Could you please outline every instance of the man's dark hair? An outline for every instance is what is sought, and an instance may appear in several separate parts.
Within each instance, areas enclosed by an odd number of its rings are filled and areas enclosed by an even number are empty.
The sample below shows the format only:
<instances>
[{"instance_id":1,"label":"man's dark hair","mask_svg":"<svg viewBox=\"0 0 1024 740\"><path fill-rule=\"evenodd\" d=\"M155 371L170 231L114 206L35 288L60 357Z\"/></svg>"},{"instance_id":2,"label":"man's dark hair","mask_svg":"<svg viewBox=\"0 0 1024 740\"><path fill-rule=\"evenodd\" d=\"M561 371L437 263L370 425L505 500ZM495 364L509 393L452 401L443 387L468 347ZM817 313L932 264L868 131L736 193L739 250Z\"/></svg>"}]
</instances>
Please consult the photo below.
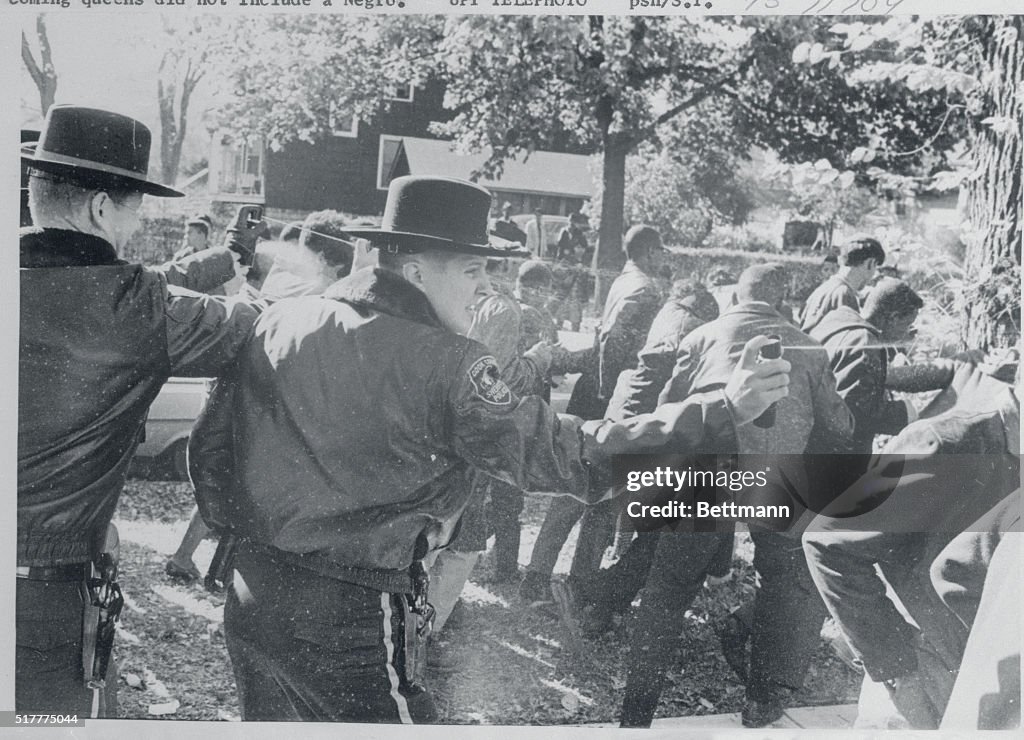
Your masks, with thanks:
<instances>
[{"instance_id":1,"label":"man's dark hair","mask_svg":"<svg viewBox=\"0 0 1024 740\"><path fill-rule=\"evenodd\" d=\"M736 279L732 272L726 267L721 265L717 265L710 270L707 276L707 281L711 286L731 285L736 283Z\"/></svg>"},{"instance_id":2,"label":"man's dark hair","mask_svg":"<svg viewBox=\"0 0 1024 740\"><path fill-rule=\"evenodd\" d=\"M626 234L623 248L628 259L635 261L647 255L652 251L661 249L662 245L660 233L652 227L647 225L634 225Z\"/></svg>"},{"instance_id":3,"label":"man's dark hair","mask_svg":"<svg viewBox=\"0 0 1024 740\"><path fill-rule=\"evenodd\" d=\"M312 252L323 256L327 263L335 267L347 265L351 269L354 252L349 235L345 232L346 222L342 214L333 210L324 210L310 213L303 222L300 243Z\"/></svg>"},{"instance_id":4,"label":"man's dark hair","mask_svg":"<svg viewBox=\"0 0 1024 740\"><path fill-rule=\"evenodd\" d=\"M914 311L919 311L924 305L923 299L904 281L893 278L882 278L870 290L862 308L862 314L865 318L873 323L893 317L905 315Z\"/></svg>"},{"instance_id":5,"label":"man's dark hair","mask_svg":"<svg viewBox=\"0 0 1024 740\"><path fill-rule=\"evenodd\" d=\"M531 288L546 289L550 287L553 279L553 275L551 269L543 262L539 260L529 260L520 265L518 272L518 281L521 286Z\"/></svg>"},{"instance_id":6,"label":"man's dark hair","mask_svg":"<svg viewBox=\"0 0 1024 740\"><path fill-rule=\"evenodd\" d=\"M886 256L885 252L878 240L870 237L857 237L845 243L841 250L841 261L843 265L852 267L862 265L869 259L875 258L877 265L883 265Z\"/></svg>"},{"instance_id":7,"label":"man's dark hair","mask_svg":"<svg viewBox=\"0 0 1024 740\"><path fill-rule=\"evenodd\" d=\"M281 231L278 240L283 242L294 241L299 241L301 236L302 228L302 221L295 221L285 225Z\"/></svg>"},{"instance_id":8,"label":"man's dark hair","mask_svg":"<svg viewBox=\"0 0 1024 740\"><path fill-rule=\"evenodd\" d=\"M702 283L693 278L683 278L673 282L670 294L669 300L678 304L689 311L695 316L705 322L719 318L719 308L717 302Z\"/></svg>"}]
</instances>

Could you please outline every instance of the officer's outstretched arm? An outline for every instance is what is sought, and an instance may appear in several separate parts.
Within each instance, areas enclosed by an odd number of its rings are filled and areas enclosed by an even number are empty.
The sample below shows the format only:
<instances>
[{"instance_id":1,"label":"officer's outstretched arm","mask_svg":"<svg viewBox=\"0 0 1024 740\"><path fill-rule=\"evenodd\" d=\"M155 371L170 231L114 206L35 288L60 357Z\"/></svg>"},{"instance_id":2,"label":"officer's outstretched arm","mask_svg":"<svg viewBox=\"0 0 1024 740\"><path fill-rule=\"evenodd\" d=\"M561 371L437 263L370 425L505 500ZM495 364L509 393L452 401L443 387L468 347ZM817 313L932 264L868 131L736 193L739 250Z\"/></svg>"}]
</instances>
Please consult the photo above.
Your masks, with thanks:
<instances>
[{"instance_id":1,"label":"officer's outstretched arm","mask_svg":"<svg viewBox=\"0 0 1024 740\"><path fill-rule=\"evenodd\" d=\"M502 378L495 357L483 353L482 346L479 352L471 352L459 366L448 392L449 420L448 435L455 453L479 470L524 490L567 493L583 501L590 501L588 472L581 458L582 440L577 423L572 417L557 417L538 395L520 397L512 392Z\"/></svg>"}]
</instances>

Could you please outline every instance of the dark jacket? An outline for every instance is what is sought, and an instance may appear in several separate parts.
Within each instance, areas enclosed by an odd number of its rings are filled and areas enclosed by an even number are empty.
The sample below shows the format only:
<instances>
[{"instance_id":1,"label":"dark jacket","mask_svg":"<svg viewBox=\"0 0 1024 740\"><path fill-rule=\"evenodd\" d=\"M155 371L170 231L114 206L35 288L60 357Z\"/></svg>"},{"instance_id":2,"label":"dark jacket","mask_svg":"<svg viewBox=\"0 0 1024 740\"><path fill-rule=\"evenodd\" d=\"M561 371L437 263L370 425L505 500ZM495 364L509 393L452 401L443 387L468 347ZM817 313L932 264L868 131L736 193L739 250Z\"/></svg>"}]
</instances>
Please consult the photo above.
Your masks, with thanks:
<instances>
[{"instance_id":1,"label":"dark jacket","mask_svg":"<svg viewBox=\"0 0 1024 740\"><path fill-rule=\"evenodd\" d=\"M853 309L846 305L829 312L810 332L810 336L825 347L831 368L836 378L837 389L854 415L855 427L852 452L871 454L875 434L896 434L908 423L907 410L903 402L889 399L885 386L888 364L888 350L881 342L879 330L864 319Z\"/></svg>"},{"instance_id":2,"label":"dark jacket","mask_svg":"<svg viewBox=\"0 0 1024 740\"><path fill-rule=\"evenodd\" d=\"M860 308L860 301L857 293L851 285L838 275L832 275L814 290L805 302L803 311L800 317L800 326L801 330L808 333L830 312L842 306L846 306L859 312Z\"/></svg>"},{"instance_id":3,"label":"dark jacket","mask_svg":"<svg viewBox=\"0 0 1024 740\"><path fill-rule=\"evenodd\" d=\"M219 247L184 254L180 252L170 261L159 266L154 269L164 274L168 284L201 293L224 295L223 285L235 277L234 258L230 249Z\"/></svg>"},{"instance_id":4,"label":"dark jacket","mask_svg":"<svg viewBox=\"0 0 1024 740\"><path fill-rule=\"evenodd\" d=\"M607 297L601 324L599 362L599 398L606 404L611 397L620 373L635 366L638 353L644 344L652 324L662 304L662 299L656 280L642 271L636 264L630 261L612 284Z\"/></svg>"},{"instance_id":5,"label":"dark jacket","mask_svg":"<svg viewBox=\"0 0 1024 740\"><path fill-rule=\"evenodd\" d=\"M1019 405L1009 386L985 374L972 365L958 364L949 386L923 410L920 417L891 439L860 481L834 502L828 516L815 520L804 535L805 548L812 563L812 573L825 594L842 588L847 597L829 605L853 649L861 656L868 674L877 682L905 674L917 668L919 655L945 667L935 674L935 702L941 707L953 685L948 670L955 670L967 635L961 622L939 601L928 572L934 560L956 535L970 527L1020 486ZM885 585L874 568L877 563L922 631L928 650L915 649L915 632L885 594ZM828 558L825 567L816 567L813 561Z\"/></svg>"},{"instance_id":6,"label":"dark jacket","mask_svg":"<svg viewBox=\"0 0 1024 740\"><path fill-rule=\"evenodd\" d=\"M18 565L45 566L83 562L91 558L94 540L105 533L125 480L127 467L140 440L149 406L169 375L206 377L220 374L237 353L257 314L251 305L168 288L164 277L159 273L118 260L113 246L100 238L72 231L53 229L25 229L21 231L19 395L18 422Z\"/></svg>"},{"instance_id":7,"label":"dark jacket","mask_svg":"<svg viewBox=\"0 0 1024 740\"><path fill-rule=\"evenodd\" d=\"M682 400L692 393L725 387L738 361L743 347L754 336L777 333L782 339L783 355L791 364L789 395L776 403L776 423L771 429L761 429L750 423L736 429L738 452L766 455L775 454L802 454L807 448L813 430L836 438L850 439L853 432L853 416L836 390L835 380L828 365L828 357L822 347L783 318L767 303L745 302L728 309L717 319L702 326L685 337L680 345L672 378L661 393L659 404Z\"/></svg>"},{"instance_id":8,"label":"dark jacket","mask_svg":"<svg viewBox=\"0 0 1024 740\"><path fill-rule=\"evenodd\" d=\"M212 524L231 523L235 531L254 541L291 553L312 553L318 561L379 572L404 573L413 561L448 543L469 498L468 478L476 469L524 489L566 492L587 500L588 476L579 458L580 439L576 425L556 418L538 396L517 397L501 379L496 359L479 343L443 329L423 294L398 276L368 268L337 282L324 297L293 298L277 302L260 317L231 384L220 384L214 395L234 393L231 417L233 444L225 460L224 437L197 426L192 438L192 470L197 489L209 492L215 506L205 505L204 517Z\"/></svg>"},{"instance_id":9,"label":"dark jacket","mask_svg":"<svg viewBox=\"0 0 1024 740\"><path fill-rule=\"evenodd\" d=\"M621 374L614 393L605 414L606 418L619 420L651 411L657 406L658 397L671 377L676 364L678 350L685 336L705 323L718 317L719 309L714 297L706 293L688 296L681 300L670 300L659 312L652 323L645 346L639 351L637 367L631 371Z\"/></svg>"}]
</instances>

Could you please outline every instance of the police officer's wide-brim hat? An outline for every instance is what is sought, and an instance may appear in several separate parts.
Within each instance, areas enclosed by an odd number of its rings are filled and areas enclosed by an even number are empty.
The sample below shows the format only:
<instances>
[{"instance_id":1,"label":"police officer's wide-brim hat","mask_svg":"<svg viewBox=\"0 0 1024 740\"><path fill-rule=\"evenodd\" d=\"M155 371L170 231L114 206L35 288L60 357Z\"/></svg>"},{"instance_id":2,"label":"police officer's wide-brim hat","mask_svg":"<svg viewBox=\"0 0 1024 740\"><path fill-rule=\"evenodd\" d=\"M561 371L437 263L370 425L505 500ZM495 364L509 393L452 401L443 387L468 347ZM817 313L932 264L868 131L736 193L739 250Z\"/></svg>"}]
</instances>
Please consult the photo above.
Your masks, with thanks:
<instances>
[{"instance_id":1,"label":"police officer's wide-brim hat","mask_svg":"<svg viewBox=\"0 0 1024 740\"><path fill-rule=\"evenodd\" d=\"M34 169L64 176L71 180L95 185L122 188L161 197L184 197L183 193L148 179L149 156L152 136L148 127L132 118L108 111L71 105L56 105L49 108L38 143L22 144L21 154L22 162Z\"/></svg>"},{"instance_id":2,"label":"police officer's wide-brim hat","mask_svg":"<svg viewBox=\"0 0 1024 740\"><path fill-rule=\"evenodd\" d=\"M488 233L487 225L492 199L490 192L470 182L452 178L421 176L396 177L390 184L381 227L375 229L347 228L345 232L356 238L365 238L378 245L384 245L400 251L426 246L435 249L498 257L522 257L530 255L517 244L493 239Z\"/></svg>"}]
</instances>

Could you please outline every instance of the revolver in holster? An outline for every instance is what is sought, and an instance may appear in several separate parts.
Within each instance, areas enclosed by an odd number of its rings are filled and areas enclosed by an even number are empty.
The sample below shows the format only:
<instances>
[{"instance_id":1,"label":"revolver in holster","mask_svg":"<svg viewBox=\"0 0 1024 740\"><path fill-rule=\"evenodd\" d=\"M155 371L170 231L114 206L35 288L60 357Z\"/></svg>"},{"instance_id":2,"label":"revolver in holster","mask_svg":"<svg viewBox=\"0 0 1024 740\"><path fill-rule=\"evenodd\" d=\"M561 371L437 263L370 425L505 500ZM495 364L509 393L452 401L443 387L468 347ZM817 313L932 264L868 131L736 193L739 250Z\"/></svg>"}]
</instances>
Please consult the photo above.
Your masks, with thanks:
<instances>
[{"instance_id":1,"label":"revolver in holster","mask_svg":"<svg viewBox=\"0 0 1024 740\"><path fill-rule=\"evenodd\" d=\"M124 602L117 578L119 555L119 541L116 528L110 524L101 545L95 549L97 553L90 564L90 574L86 581L86 588L83 627L83 642L82 661L85 686L93 690L105 688L105 679L111 655L116 627Z\"/></svg>"},{"instance_id":2,"label":"revolver in holster","mask_svg":"<svg viewBox=\"0 0 1024 740\"><path fill-rule=\"evenodd\" d=\"M411 566L409 571L413 586L413 595L404 597L407 608L405 616L405 672L408 683L415 683L422 678L425 671L425 646L432 629L436 609L428 602L429 592L429 574L421 561L417 561Z\"/></svg>"}]
</instances>

